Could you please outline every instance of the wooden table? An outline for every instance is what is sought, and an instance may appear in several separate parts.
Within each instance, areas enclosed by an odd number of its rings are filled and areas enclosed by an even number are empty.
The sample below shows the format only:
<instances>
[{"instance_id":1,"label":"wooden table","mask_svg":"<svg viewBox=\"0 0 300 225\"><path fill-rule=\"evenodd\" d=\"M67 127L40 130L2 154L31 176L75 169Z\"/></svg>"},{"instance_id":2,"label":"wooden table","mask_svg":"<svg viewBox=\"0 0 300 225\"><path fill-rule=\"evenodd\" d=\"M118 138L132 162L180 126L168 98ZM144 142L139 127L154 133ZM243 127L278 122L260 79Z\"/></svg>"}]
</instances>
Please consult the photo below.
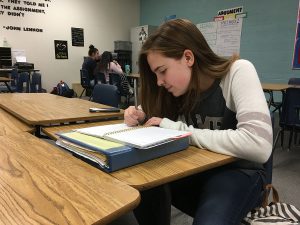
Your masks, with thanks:
<instances>
[{"instance_id":1,"label":"wooden table","mask_svg":"<svg viewBox=\"0 0 300 225\"><path fill-rule=\"evenodd\" d=\"M286 89L290 87L293 87L293 85L286 84L274 83L262 83L261 86L262 84L263 91L269 94L270 96L268 101L268 105L269 109L272 105L274 108L273 112L277 110L279 110L279 114L281 111L282 101L278 103L275 103L274 98L274 91L280 91L282 95L282 100L284 96L284 94Z\"/></svg>"},{"instance_id":2,"label":"wooden table","mask_svg":"<svg viewBox=\"0 0 300 225\"><path fill-rule=\"evenodd\" d=\"M21 121L4 110L2 109L0 109L0 136L8 135L12 134L16 134L24 132L28 132L33 133L34 131L34 127L28 125Z\"/></svg>"},{"instance_id":3,"label":"wooden table","mask_svg":"<svg viewBox=\"0 0 300 225\"><path fill-rule=\"evenodd\" d=\"M11 68L0 68L0 75L4 75L3 74L8 77L9 73L11 73L13 69Z\"/></svg>"},{"instance_id":4,"label":"wooden table","mask_svg":"<svg viewBox=\"0 0 300 225\"><path fill-rule=\"evenodd\" d=\"M130 167L111 173L110 174L116 178L139 190L144 190L186 177L209 169L230 163L236 160L234 157L224 155L190 146L188 149L162 157ZM43 131L52 138L56 140L57 138L56 133L59 132L79 128L117 123L122 122L120 121L110 121L87 124L81 124L51 127L43 128Z\"/></svg>"},{"instance_id":5,"label":"wooden table","mask_svg":"<svg viewBox=\"0 0 300 225\"><path fill-rule=\"evenodd\" d=\"M9 84L7 83L13 80L10 78L4 77L0 77L0 82L3 82L6 86L8 90L8 91L12 93L12 91Z\"/></svg>"},{"instance_id":6,"label":"wooden table","mask_svg":"<svg viewBox=\"0 0 300 225\"><path fill-rule=\"evenodd\" d=\"M51 125L60 123L82 121L113 118L119 117L123 117L124 110L122 110L119 112L111 113L107 112L95 113L90 113L89 110L90 107L109 107L104 105L81 99L77 98L67 98L60 96L47 93L16 93L12 94L0 94L0 107L4 109L16 117L28 124L36 126L37 133L40 129L40 126L45 125Z\"/></svg>"},{"instance_id":7,"label":"wooden table","mask_svg":"<svg viewBox=\"0 0 300 225\"><path fill-rule=\"evenodd\" d=\"M87 224L107 224L121 215L131 210L137 206L139 202L139 193L134 189L112 177L74 157L58 148L34 136L27 133L16 135L9 135L1 137L0 154L0 224L72 224L76 225Z\"/></svg>"},{"instance_id":8,"label":"wooden table","mask_svg":"<svg viewBox=\"0 0 300 225\"><path fill-rule=\"evenodd\" d=\"M292 87L294 86L292 85L285 84L275 83L263 83L261 84L264 91L285 91L287 88Z\"/></svg>"},{"instance_id":9,"label":"wooden table","mask_svg":"<svg viewBox=\"0 0 300 225\"><path fill-rule=\"evenodd\" d=\"M0 68L0 72L10 72L14 69L11 68Z\"/></svg>"},{"instance_id":10,"label":"wooden table","mask_svg":"<svg viewBox=\"0 0 300 225\"><path fill-rule=\"evenodd\" d=\"M140 74L131 74L127 75L128 77L133 79L134 85L134 98L135 104L137 107L138 103L138 79L140 78Z\"/></svg>"}]
</instances>

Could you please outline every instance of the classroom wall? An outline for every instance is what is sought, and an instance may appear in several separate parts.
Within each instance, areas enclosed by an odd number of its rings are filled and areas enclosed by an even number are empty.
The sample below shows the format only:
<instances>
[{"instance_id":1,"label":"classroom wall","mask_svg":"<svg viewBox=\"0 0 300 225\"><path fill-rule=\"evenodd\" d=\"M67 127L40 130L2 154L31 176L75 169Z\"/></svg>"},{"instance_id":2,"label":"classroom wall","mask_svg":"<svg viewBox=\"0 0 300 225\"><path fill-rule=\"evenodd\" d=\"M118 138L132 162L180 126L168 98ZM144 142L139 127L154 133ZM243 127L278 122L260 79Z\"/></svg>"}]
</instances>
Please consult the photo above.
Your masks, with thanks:
<instances>
[{"instance_id":1,"label":"classroom wall","mask_svg":"<svg viewBox=\"0 0 300 225\"><path fill-rule=\"evenodd\" d=\"M140 5L140 25L158 25L162 23L165 16L176 14L178 18L185 18L190 19L194 24L205 22L212 21L212 17L216 16L218 10L239 6L243 6L248 17L243 20L241 43L240 56L253 62L258 72L261 81L266 82L287 82L290 77L299 77L300 71L292 69L292 61L299 0L290 0L286 1L278 0L266 0L262 1L256 0L239 0L231 1L209 0L190 0L186 1L176 0L166 0L162 1L156 0L149 1L145 0L141 0Z\"/></svg>"},{"instance_id":2,"label":"classroom wall","mask_svg":"<svg viewBox=\"0 0 300 225\"><path fill-rule=\"evenodd\" d=\"M86 1L78 0L32 0L27 2L44 3L49 5L45 9L45 14L26 13L24 17L12 16L7 15L7 12L0 14L0 46L3 46L4 38L8 43L8 45L14 49L18 49L25 50L28 62L34 63L35 67L41 70L44 88L51 92L53 86L57 84L62 79L70 85L75 82L80 82L80 75L79 71L83 61L83 56L87 55L89 45L93 44L102 52L105 50L114 51L114 40L130 40L130 28L139 25L139 0L90 0ZM59 59L55 59L54 48L54 40L68 40L68 52L69 58L65 60ZM78 47L72 46L71 35L71 27L84 28L84 47ZM36 32L31 32L7 30L2 27L10 25L24 27L35 27L44 29L42 33ZM2 10L1 5L14 5L7 0L0 0L0 12ZM22 0L17 6L25 7Z\"/></svg>"}]
</instances>

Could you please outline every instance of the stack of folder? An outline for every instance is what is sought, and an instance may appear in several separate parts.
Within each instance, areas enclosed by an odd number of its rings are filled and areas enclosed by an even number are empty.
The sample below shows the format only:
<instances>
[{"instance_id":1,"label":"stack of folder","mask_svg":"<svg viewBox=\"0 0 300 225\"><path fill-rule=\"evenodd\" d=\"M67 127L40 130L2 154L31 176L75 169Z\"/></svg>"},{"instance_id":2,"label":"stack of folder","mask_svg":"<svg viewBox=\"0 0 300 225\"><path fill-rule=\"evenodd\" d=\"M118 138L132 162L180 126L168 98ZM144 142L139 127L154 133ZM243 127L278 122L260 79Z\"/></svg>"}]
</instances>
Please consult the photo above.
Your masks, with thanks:
<instances>
[{"instance_id":1,"label":"stack of folder","mask_svg":"<svg viewBox=\"0 0 300 225\"><path fill-rule=\"evenodd\" d=\"M99 168L107 172L111 172L140 163L169 154L185 149L189 146L189 132L167 129L156 127L129 127L124 124L115 124L111 125L99 126L74 130L66 132L58 133L59 138L56 143L60 146L70 151L75 155L90 161Z\"/></svg>"}]
</instances>

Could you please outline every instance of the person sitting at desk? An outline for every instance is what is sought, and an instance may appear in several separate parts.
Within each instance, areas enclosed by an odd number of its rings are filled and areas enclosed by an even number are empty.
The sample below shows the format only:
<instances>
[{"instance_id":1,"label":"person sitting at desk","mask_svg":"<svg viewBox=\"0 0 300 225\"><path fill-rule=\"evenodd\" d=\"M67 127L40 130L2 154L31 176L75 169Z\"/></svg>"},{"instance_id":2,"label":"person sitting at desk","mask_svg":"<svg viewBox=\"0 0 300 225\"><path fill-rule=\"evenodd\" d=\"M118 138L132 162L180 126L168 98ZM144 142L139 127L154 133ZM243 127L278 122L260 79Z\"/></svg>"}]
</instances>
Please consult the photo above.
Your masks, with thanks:
<instances>
[{"instance_id":1,"label":"person sitting at desk","mask_svg":"<svg viewBox=\"0 0 300 225\"><path fill-rule=\"evenodd\" d=\"M88 73L90 81L91 86L94 86L95 82L95 75L94 77L95 70L97 66L97 62L100 58L98 49L93 46L95 45L91 45L89 46L88 57L85 57L85 59L82 65L82 69L84 69L88 71Z\"/></svg>"},{"instance_id":2,"label":"person sitting at desk","mask_svg":"<svg viewBox=\"0 0 300 225\"><path fill-rule=\"evenodd\" d=\"M164 23L147 39L142 47L139 58L139 68L141 80L141 105L138 109L132 106L125 110L124 118L127 125L134 126L145 121L145 125L158 126L171 129L191 131L190 144L202 148L239 158L236 162L157 187L141 192L141 201L134 213L140 225L154 224L159 225L169 225L170 221L171 204L194 218L193 225L237 225L251 209L257 206L264 187L265 171L263 165L271 155L273 134L270 115L257 73L252 63L246 60L242 60L235 56L228 58L220 57L212 51L201 32L192 22L182 19L175 19Z\"/></svg>"},{"instance_id":3,"label":"person sitting at desk","mask_svg":"<svg viewBox=\"0 0 300 225\"><path fill-rule=\"evenodd\" d=\"M129 93L130 87L129 83L126 76L125 76L121 67L116 60L113 60L112 53L107 51L104 51L101 57L101 59L99 65L99 72L103 73L105 76L106 82L109 83L109 73L115 73L120 75L121 79L121 86L122 90L120 90L121 93L125 95L126 95Z\"/></svg>"}]
</instances>

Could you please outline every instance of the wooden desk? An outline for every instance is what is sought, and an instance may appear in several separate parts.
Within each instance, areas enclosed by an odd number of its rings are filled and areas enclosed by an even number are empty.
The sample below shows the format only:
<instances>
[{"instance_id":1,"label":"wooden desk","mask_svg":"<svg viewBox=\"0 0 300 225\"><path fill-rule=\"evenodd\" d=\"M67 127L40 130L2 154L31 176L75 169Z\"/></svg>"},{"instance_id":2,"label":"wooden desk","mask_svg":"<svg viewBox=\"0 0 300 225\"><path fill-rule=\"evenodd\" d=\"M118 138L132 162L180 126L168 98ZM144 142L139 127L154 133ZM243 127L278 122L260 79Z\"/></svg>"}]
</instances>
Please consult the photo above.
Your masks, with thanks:
<instances>
[{"instance_id":1,"label":"wooden desk","mask_svg":"<svg viewBox=\"0 0 300 225\"><path fill-rule=\"evenodd\" d=\"M268 101L268 105L269 109L272 105L274 108L273 112L276 112L274 111L279 110L279 114L281 111L282 101L278 103L275 103L274 100L274 91L280 91L282 95L282 100L284 96L284 94L286 89L290 87L293 87L293 85L284 84L276 83L262 83L261 86L262 84L263 91L269 94L270 96Z\"/></svg>"},{"instance_id":2,"label":"wooden desk","mask_svg":"<svg viewBox=\"0 0 300 225\"><path fill-rule=\"evenodd\" d=\"M38 72L41 70L37 69L17 69L17 70L19 73L24 72L28 72L30 74L33 72ZM0 69L0 73L4 73L7 74L12 72L13 70L13 68L9 68L3 69L4 68Z\"/></svg>"},{"instance_id":3,"label":"wooden desk","mask_svg":"<svg viewBox=\"0 0 300 225\"><path fill-rule=\"evenodd\" d=\"M18 69L18 71L17 69L18 73L24 72L28 72L30 74L41 71L38 69Z\"/></svg>"},{"instance_id":4,"label":"wooden desk","mask_svg":"<svg viewBox=\"0 0 300 225\"><path fill-rule=\"evenodd\" d=\"M105 119L113 117L119 117L123 116L124 111L122 109L120 112L112 113L103 112L101 113L90 113L89 110L90 107L107 107L104 105L85 100L77 98L67 98L47 93L16 93L14 94L0 94L0 107L4 109L14 115L21 120L28 124L33 125L48 125L67 122L72 122L90 120Z\"/></svg>"},{"instance_id":5,"label":"wooden desk","mask_svg":"<svg viewBox=\"0 0 300 225\"><path fill-rule=\"evenodd\" d=\"M261 84L264 91L284 91L288 88L294 86L292 85L285 84L271 83L263 83Z\"/></svg>"},{"instance_id":6,"label":"wooden desk","mask_svg":"<svg viewBox=\"0 0 300 225\"><path fill-rule=\"evenodd\" d=\"M0 68L0 72L10 72L14 69L11 68Z\"/></svg>"},{"instance_id":7,"label":"wooden desk","mask_svg":"<svg viewBox=\"0 0 300 225\"><path fill-rule=\"evenodd\" d=\"M128 77L133 79L134 85L134 97L135 105L138 105L138 79L140 78L140 74L130 74L126 76L128 76Z\"/></svg>"},{"instance_id":8,"label":"wooden desk","mask_svg":"<svg viewBox=\"0 0 300 225\"><path fill-rule=\"evenodd\" d=\"M278 103L275 103L274 100L274 91L280 91L282 95L282 100L283 100L285 93L286 89L290 87L295 87L300 88L300 86L298 85L292 85L281 83L262 83L261 86L262 84L263 91L269 94L270 96L268 102L269 109L272 105L274 108L273 112L277 111L278 109L280 114L281 112L282 101Z\"/></svg>"},{"instance_id":9,"label":"wooden desk","mask_svg":"<svg viewBox=\"0 0 300 225\"><path fill-rule=\"evenodd\" d=\"M0 194L0 223L7 224L72 224L76 225L87 224L106 224L136 207L139 202L139 194L136 190L95 168L48 143L33 136L27 133L17 135L0 137Z\"/></svg>"},{"instance_id":10,"label":"wooden desk","mask_svg":"<svg viewBox=\"0 0 300 225\"><path fill-rule=\"evenodd\" d=\"M162 157L114 172L110 174L116 178L139 190L144 190L176 180L210 169L230 163L236 160L234 157L224 155L190 146L188 149ZM56 140L57 139L56 132L65 131L77 128L110 124L115 123L119 123L122 121L106 121L104 122L100 122L88 124L82 124L62 126L50 127L44 128L43 131L52 138Z\"/></svg>"},{"instance_id":11,"label":"wooden desk","mask_svg":"<svg viewBox=\"0 0 300 225\"><path fill-rule=\"evenodd\" d=\"M2 109L0 109L0 136L8 135L17 133L16 134L24 132L29 132L33 133L34 131L34 127L32 127L26 124Z\"/></svg>"},{"instance_id":12,"label":"wooden desk","mask_svg":"<svg viewBox=\"0 0 300 225\"><path fill-rule=\"evenodd\" d=\"M10 78L4 77L0 77L0 82L3 82L6 86L8 90L8 91L12 93L12 91L8 83L9 82L13 80Z\"/></svg>"},{"instance_id":13,"label":"wooden desk","mask_svg":"<svg viewBox=\"0 0 300 225\"><path fill-rule=\"evenodd\" d=\"M13 69L11 68L0 68L0 74L5 74L6 75L12 72Z\"/></svg>"}]
</instances>

